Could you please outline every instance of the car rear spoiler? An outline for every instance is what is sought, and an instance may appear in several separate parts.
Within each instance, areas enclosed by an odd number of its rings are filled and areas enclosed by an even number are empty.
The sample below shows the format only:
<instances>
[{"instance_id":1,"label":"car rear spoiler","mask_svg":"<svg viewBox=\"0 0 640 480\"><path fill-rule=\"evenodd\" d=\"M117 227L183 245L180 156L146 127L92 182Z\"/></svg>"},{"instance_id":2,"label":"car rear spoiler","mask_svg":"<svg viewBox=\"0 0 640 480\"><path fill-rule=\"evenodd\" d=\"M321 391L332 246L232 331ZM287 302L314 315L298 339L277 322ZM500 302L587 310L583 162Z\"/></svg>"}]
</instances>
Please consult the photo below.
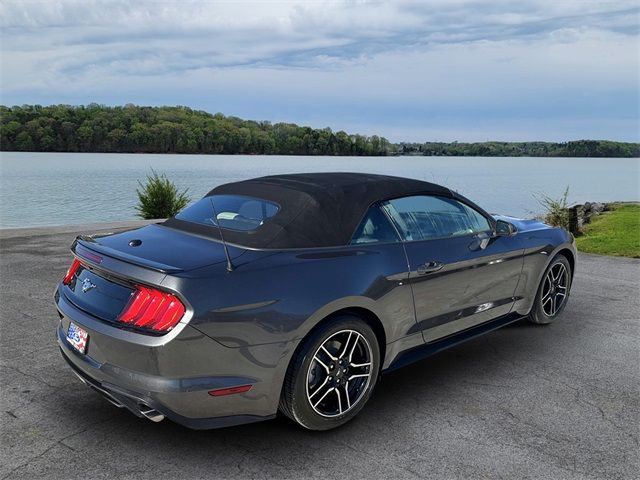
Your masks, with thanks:
<instances>
[{"instance_id":1,"label":"car rear spoiler","mask_svg":"<svg viewBox=\"0 0 640 480\"><path fill-rule=\"evenodd\" d=\"M182 272L184 269L138 257L100 244L96 239L90 236L83 235L77 236L71 248L72 252L77 256L96 264L100 264L101 254L118 260L166 274L172 274Z\"/></svg>"}]
</instances>

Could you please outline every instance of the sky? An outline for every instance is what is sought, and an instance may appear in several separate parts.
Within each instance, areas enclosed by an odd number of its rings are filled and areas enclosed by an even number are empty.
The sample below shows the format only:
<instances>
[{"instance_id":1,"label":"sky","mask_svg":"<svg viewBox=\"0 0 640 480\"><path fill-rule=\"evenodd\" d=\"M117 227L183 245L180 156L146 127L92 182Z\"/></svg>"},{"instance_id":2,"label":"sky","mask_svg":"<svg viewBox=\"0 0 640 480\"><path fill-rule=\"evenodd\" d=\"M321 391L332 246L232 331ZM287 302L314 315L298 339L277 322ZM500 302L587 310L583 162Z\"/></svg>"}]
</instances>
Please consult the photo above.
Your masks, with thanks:
<instances>
[{"instance_id":1,"label":"sky","mask_svg":"<svg viewBox=\"0 0 640 480\"><path fill-rule=\"evenodd\" d=\"M583 138L640 141L640 5L635 1L492 0L286 1L61 1L1 0L0 5L0 103L6 105L37 104L102 104L179 105L251 119L289 122L357 133L382 135L393 141L565 141Z\"/></svg>"}]
</instances>

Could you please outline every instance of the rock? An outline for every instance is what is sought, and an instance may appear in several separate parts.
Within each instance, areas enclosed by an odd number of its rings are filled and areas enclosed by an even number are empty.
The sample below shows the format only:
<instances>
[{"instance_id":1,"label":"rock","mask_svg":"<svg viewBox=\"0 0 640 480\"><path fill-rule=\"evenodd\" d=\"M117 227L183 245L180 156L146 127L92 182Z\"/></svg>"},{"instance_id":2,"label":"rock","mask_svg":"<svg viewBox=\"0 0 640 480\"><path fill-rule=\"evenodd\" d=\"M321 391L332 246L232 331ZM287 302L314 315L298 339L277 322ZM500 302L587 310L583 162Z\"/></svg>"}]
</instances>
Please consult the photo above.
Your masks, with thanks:
<instances>
[{"instance_id":1,"label":"rock","mask_svg":"<svg viewBox=\"0 0 640 480\"><path fill-rule=\"evenodd\" d=\"M597 215L608 209L609 205L601 202L586 202L583 204L576 204L568 208L569 216L569 228L571 232L575 234L579 233L584 225L590 223L592 216Z\"/></svg>"}]
</instances>

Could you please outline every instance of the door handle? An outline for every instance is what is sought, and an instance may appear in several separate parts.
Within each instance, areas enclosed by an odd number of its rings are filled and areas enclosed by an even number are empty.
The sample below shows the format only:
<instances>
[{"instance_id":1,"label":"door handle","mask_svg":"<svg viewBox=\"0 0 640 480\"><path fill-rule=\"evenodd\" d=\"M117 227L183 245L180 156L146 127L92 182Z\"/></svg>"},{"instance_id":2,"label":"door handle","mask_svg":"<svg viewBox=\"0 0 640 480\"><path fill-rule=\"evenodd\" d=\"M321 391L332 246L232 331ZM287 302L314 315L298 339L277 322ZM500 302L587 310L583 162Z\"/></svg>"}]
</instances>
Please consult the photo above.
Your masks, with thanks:
<instances>
[{"instance_id":1,"label":"door handle","mask_svg":"<svg viewBox=\"0 0 640 480\"><path fill-rule=\"evenodd\" d=\"M418 275L423 275L436 272L440 270L444 267L444 263L436 261L431 261L417 267L417 271Z\"/></svg>"}]
</instances>

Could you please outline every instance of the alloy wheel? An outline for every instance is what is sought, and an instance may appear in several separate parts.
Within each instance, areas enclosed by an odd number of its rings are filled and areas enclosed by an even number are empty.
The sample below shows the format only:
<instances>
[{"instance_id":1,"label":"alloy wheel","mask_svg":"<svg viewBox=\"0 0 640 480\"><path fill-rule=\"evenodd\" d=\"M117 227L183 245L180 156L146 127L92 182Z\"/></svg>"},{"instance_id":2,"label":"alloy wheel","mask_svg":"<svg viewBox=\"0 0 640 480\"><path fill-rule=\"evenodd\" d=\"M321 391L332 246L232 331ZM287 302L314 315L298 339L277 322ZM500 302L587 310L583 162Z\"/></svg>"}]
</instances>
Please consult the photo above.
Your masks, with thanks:
<instances>
[{"instance_id":1,"label":"alloy wheel","mask_svg":"<svg viewBox=\"0 0 640 480\"><path fill-rule=\"evenodd\" d=\"M568 273L564 264L560 263L556 263L549 270L545 278L541 300L542 309L545 315L552 318L561 308L567 297L568 277Z\"/></svg>"},{"instance_id":2,"label":"alloy wheel","mask_svg":"<svg viewBox=\"0 0 640 480\"><path fill-rule=\"evenodd\" d=\"M324 417L334 417L347 413L361 400L369 385L371 379L373 354L369 343L365 337L355 330L348 329L337 332L328 337L315 352L307 373L306 391L308 400L315 412Z\"/></svg>"}]
</instances>

